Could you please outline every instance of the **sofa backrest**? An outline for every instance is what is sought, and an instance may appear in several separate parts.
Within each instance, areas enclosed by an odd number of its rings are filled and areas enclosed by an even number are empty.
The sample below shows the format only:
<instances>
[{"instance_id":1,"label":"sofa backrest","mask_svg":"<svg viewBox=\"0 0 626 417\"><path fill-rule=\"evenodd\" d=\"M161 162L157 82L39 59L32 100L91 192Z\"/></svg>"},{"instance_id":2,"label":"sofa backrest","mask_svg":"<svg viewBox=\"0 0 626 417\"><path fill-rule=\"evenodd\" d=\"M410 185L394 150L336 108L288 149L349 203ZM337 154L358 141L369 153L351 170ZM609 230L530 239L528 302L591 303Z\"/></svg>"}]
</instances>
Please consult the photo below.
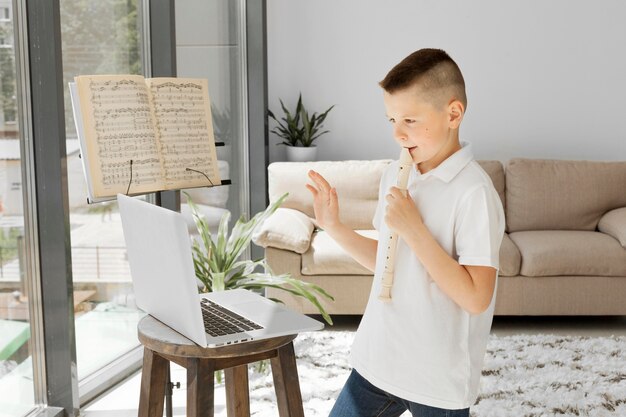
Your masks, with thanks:
<instances>
[{"instance_id":1,"label":"sofa backrest","mask_svg":"<svg viewBox=\"0 0 626 417\"><path fill-rule=\"evenodd\" d=\"M308 171L312 169L318 172L327 179L331 186L335 187L339 196L340 220L348 226L354 229L373 229L372 221L378 198L378 191L381 175L391 160L349 160L347 161L286 162L276 162L269 165L268 170L268 192L271 203L277 199L286 192L290 194L281 207L297 209L314 219L313 197L304 184L312 184L307 175Z\"/></svg>"},{"instance_id":2,"label":"sofa backrest","mask_svg":"<svg viewBox=\"0 0 626 417\"><path fill-rule=\"evenodd\" d=\"M505 206L505 177L504 168L501 162L496 160L480 160L477 161L484 171L489 175L496 190L501 200L503 207Z\"/></svg>"},{"instance_id":3,"label":"sofa backrest","mask_svg":"<svg viewBox=\"0 0 626 417\"><path fill-rule=\"evenodd\" d=\"M310 183L307 173L312 169L323 175L338 192L340 211L340 220L348 226L354 229L365 230L373 228L372 221L377 204L379 183L383 172L391 160L350 160L346 161L288 162L276 162L269 165L268 170L268 189L270 202L273 202L286 192L290 194L281 207L297 209L314 219L313 202L311 193L306 189L305 184ZM490 176L504 205L504 172L502 164L498 161L477 161Z\"/></svg>"},{"instance_id":4,"label":"sofa backrest","mask_svg":"<svg viewBox=\"0 0 626 417\"><path fill-rule=\"evenodd\" d=\"M506 170L506 219L509 232L528 230L595 230L601 216L609 210L626 206L626 162L608 162L549 160L516 158L509 161Z\"/></svg>"}]
</instances>

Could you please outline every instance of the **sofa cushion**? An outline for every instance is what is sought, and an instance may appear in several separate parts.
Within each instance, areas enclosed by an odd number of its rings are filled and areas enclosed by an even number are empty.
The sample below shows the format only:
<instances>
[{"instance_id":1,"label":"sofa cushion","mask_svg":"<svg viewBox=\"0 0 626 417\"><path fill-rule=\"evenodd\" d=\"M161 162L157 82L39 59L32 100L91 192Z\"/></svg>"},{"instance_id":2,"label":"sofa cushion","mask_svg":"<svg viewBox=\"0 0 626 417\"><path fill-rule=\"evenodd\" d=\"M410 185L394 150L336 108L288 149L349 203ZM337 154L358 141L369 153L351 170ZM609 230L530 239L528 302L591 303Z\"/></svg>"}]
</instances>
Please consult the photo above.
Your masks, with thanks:
<instances>
[{"instance_id":1,"label":"sofa cushion","mask_svg":"<svg viewBox=\"0 0 626 417\"><path fill-rule=\"evenodd\" d=\"M503 207L505 206L505 175L503 166L500 161L484 160L477 161L483 170L489 175L496 190L501 200Z\"/></svg>"},{"instance_id":2,"label":"sofa cushion","mask_svg":"<svg viewBox=\"0 0 626 417\"><path fill-rule=\"evenodd\" d=\"M598 225L598 230L611 236L618 240L623 247L626 248L626 207L621 208L610 211L601 218Z\"/></svg>"},{"instance_id":3,"label":"sofa cushion","mask_svg":"<svg viewBox=\"0 0 626 417\"><path fill-rule=\"evenodd\" d=\"M617 240L603 233L592 231L524 231L511 233L510 238L519 249L522 259L520 275L537 277L542 276L577 275L602 276L626 276L626 249L622 248Z\"/></svg>"},{"instance_id":4,"label":"sofa cushion","mask_svg":"<svg viewBox=\"0 0 626 417\"><path fill-rule=\"evenodd\" d=\"M264 248L269 246L281 249L289 250L301 254L307 251L309 247L314 227L312 220L302 212L292 209L279 207L276 211L261 224L257 228L254 233L252 239L254 243Z\"/></svg>"},{"instance_id":5,"label":"sofa cushion","mask_svg":"<svg viewBox=\"0 0 626 417\"><path fill-rule=\"evenodd\" d=\"M506 170L506 207L507 231L512 232L527 230L595 230L602 215L610 210L626 206L626 162L604 162L521 159L511 159Z\"/></svg>"},{"instance_id":6,"label":"sofa cushion","mask_svg":"<svg viewBox=\"0 0 626 417\"><path fill-rule=\"evenodd\" d=\"M356 261L346 252L324 231L316 231L313 234L309 250L302 255L302 267L301 271L302 275L373 275L373 272L361 265ZM378 239L378 232L375 230L356 230L357 233L372 239Z\"/></svg>"},{"instance_id":7,"label":"sofa cushion","mask_svg":"<svg viewBox=\"0 0 626 417\"><path fill-rule=\"evenodd\" d=\"M499 276L515 276L519 275L521 264L521 255L519 250L507 233L505 233L501 244L499 255L500 267Z\"/></svg>"},{"instance_id":8,"label":"sofa cushion","mask_svg":"<svg viewBox=\"0 0 626 417\"><path fill-rule=\"evenodd\" d=\"M331 185L337 189L340 211L340 220L349 227L353 229L371 229L373 216L376 208L380 181L383 171L392 160L384 160L362 161L353 160L349 161L284 162L276 162L268 165L268 189L270 201L274 201L287 191L289 195L281 206L301 211L310 217L314 219L313 202L312 195L304 185L312 183L308 177L308 171L312 169L320 173Z\"/></svg>"}]
</instances>

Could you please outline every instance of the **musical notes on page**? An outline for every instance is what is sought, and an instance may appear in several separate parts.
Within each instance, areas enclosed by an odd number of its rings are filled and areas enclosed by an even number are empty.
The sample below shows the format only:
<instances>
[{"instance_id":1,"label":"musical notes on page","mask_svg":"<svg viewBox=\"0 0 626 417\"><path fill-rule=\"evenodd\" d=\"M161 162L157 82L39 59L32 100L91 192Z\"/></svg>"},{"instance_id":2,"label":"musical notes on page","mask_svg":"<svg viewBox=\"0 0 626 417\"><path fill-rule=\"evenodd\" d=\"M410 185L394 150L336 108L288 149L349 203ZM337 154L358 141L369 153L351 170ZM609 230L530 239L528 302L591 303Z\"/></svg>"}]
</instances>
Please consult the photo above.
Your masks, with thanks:
<instances>
[{"instance_id":1,"label":"musical notes on page","mask_svg":"<svg viewBox=\"0 0 626 417\"><path fill-rule=\"evenodd\" d=\"M76 78L82 105L84 100L88 103L86 116L89 122L85 125L92 127L86 133L88 145L88 155L96 160L96 165L99 169L94 172L94 179L98 180L94 191L98 190L98 194L108 194L127 191L140 192L151 186L162 184L162 166L158 149L149 94L143 78L138 76L94 76ZM131 177L130 159L133 161L131 188L127 187Z\"/></svg>"},{"instance_id":2,"label":"musical notes on page","mask_svg":"<svg viewBox=\"0 0 626 417\"><path fill-rule=\"evenodd\" d=\"M114 196L117 192L134 194L171 189L213 185L221 183L218 170L208 92L208 80L200 79L158 78L150 79L135 75L112 75L108 76L78 76L73 90L80 111L75 112L80 120L79 138L91 198Z\"/></svg>"},{"instance_id":3,"label":"musical notes on page","mask_svg":"<svg viewBox=\"0 0 626 417\"><path fill-rule=\"evenodd\" d=\"M154 106L159 144L163 159L163 165L166 184L168 188L180 187L184 184L193 186L206 185L213 183L219 183L219 178L211 118L208 102L208 86L206 80L197 80L193 81L163 78L148 80ZM206 176L210 178L208 182Z\"/></svg>"}]
</instances>

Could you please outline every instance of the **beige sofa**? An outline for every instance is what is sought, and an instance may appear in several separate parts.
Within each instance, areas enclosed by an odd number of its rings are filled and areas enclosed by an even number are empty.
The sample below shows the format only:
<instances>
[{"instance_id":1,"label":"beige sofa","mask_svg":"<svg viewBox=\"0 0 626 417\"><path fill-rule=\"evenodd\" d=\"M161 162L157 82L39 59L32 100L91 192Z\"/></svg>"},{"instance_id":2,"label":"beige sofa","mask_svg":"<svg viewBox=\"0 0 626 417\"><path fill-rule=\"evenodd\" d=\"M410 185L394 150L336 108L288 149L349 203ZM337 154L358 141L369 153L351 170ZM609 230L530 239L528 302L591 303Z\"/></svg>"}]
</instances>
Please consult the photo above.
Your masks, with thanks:
<instances>
[{"instance_id":1,"label":"beige sofa","mask_svg":"<svg viewBox=\"0 0 626 417\"><path fill-rule=\"evenodd\" d=\"M605 162L511 159L505 169L499 161L478 161L492 179L505 208L507 226L500 253L500 268L495 315L626 315L626 162ZM377 233L371 223L376 204L380 176L390 160L297 163L283 162L271 164L268 169L269 193L271 202L287 191L290 197L255 235L255 243L265 247L268 262L276 273L286 273L321 286L334 296L335 302L324 302L330 314L362 314L367 301L372 280L372 273L354 261L323 231L314 228L312 198L304 186L307 182L307 170L313 169L321 173L338 189L341 220L364 235L377 238ZM315 308L304 300L276 290L269 290L267 295L283 300L288 306L305 313L316 313Z\"/></svg>"}]
</instances>

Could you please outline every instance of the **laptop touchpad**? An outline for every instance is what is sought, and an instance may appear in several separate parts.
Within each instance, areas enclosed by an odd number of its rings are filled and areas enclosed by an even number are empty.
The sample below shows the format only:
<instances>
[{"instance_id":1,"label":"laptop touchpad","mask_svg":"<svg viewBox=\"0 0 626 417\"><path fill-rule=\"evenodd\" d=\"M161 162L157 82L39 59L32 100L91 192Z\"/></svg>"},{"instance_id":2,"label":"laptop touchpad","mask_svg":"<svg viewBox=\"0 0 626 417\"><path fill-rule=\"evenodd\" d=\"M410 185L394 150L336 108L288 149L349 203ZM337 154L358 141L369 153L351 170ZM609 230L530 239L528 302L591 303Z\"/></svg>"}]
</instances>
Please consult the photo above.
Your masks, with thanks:
<instances>
[{"instance_id":1,"label":"laptop touchpad","mask_svg":"<svg viewBox=\"0 0 626 417\"><path fill-rule=\"evenodd\" d=\"M291 313L274 303L265 303L257 301L240 303L233 307L233 311L250 319L251 320L263 325L277 319L285 313Z\"/></svg>"}]
</instances>

